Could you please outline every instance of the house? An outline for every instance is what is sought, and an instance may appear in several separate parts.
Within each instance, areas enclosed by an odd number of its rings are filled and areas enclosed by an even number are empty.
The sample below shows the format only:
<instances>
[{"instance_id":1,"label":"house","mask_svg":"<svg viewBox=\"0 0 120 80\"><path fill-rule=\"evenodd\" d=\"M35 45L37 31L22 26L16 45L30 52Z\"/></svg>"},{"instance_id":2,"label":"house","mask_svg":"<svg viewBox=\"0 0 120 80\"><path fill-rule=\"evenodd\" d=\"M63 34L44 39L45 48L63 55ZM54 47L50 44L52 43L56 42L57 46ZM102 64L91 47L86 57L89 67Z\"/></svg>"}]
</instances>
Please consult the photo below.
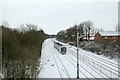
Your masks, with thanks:
<instances>
[{"instance_id":1,"label":"house","mask_svg":"<svg viewBox=\"0 0 120 80\"><path fill-rule=\"evenodd\" d=\"M97 32L95 35L95 40L94 38L95 41L108 40L120 40L120 32L112 31L106 31L102 32Z\"/></svg>"}]
</instances>

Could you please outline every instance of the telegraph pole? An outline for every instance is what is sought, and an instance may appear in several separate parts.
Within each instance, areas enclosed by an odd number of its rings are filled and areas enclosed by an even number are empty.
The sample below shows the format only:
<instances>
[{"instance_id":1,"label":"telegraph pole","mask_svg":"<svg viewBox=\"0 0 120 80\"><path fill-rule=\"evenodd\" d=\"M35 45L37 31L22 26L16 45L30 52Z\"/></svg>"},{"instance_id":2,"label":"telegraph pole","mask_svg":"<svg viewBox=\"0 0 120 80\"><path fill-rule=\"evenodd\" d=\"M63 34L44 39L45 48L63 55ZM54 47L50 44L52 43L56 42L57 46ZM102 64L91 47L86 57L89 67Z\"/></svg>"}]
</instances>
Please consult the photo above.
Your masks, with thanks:
<instances>
[{"instance_id":1,"label":"telegraph pole","mask_svg":"<svg viewBox=\"0 0 120 80\"><path fill-rule=\"evenodd\" d=\"M78 50L79 44L79 37L78 26L77 27L77 78L79 78L79 48Z\"/></svg>"}]
</instances>

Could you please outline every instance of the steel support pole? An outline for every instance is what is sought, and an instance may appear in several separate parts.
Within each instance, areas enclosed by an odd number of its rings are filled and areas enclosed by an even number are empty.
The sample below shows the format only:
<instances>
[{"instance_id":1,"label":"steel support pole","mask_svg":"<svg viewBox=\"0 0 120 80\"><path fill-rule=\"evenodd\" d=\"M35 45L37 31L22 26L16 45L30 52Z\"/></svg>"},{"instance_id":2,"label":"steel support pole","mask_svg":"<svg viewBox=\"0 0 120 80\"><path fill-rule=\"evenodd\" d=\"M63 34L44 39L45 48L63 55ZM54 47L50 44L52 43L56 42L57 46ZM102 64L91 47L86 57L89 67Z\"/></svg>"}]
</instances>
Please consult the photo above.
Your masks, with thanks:
<instances>
[{"instance_id":1,"label":"steel support pole","mask_svg":"<svg viewBox=\"0 0 120 80\"><path fill-rule=\"evenodd\" d=\"M79 78L79 48L78 50L79 44L79 38L78 27L77 28L77 78Z\"/></svg>"}]
</instances>

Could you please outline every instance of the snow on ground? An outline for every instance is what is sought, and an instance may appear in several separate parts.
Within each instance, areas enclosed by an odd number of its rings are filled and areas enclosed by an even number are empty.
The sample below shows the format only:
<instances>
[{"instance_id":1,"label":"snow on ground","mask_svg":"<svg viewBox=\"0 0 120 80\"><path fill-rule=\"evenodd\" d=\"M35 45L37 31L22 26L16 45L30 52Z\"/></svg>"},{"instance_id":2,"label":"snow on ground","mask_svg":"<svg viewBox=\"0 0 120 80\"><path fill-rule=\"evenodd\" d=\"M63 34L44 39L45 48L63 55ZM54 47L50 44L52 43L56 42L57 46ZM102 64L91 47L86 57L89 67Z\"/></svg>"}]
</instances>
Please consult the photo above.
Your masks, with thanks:
<instances>
[{"instance_id":1,"label":"snow on ground","mask_svg":"<svg viewBox=\"0 0 120 80\"><path fill-rule=\"evenodd\" d=\"M67 46L67 51L66 55L63 55L54 48L54 42L53 44L52 39L47 39L43 44L41 60L41 66L42 68L39 75L39 78L76 78L77 69L76 66L77 65L76 60L77 60L76 55L76 47L65 44L66 48ZM109 77L113 78L117 78L118 72L117 74L118 68L117 68L118 63L114 61L112 61L104 57L96 55L90 52L85 51L81 49L79 49L79 60L80 58L79 62L80 66L79 67L79 71L80 75L79 73L80 78L109 78ZM54 39L53 41L55 41ZM63 42L62 44L64 44Z\"/></svg>"},{"instance_id":2,"label":"snow on ground","mask_svg":"<svg viewBox=\"0 0 120 80\"><path fill-rule=\"evenodd\" d=\"M42 64L41 65L43 66L39 76L41 78L54 78L52 77L59 78L60 77L59 74L57 67L58 66L52 66L55 65L55 61L51 53L52 53L50 47L49 42L50 44L50 40L46 40L43 45L42 54L41 58L41 62Z\"/></svg>"}]
</instances>

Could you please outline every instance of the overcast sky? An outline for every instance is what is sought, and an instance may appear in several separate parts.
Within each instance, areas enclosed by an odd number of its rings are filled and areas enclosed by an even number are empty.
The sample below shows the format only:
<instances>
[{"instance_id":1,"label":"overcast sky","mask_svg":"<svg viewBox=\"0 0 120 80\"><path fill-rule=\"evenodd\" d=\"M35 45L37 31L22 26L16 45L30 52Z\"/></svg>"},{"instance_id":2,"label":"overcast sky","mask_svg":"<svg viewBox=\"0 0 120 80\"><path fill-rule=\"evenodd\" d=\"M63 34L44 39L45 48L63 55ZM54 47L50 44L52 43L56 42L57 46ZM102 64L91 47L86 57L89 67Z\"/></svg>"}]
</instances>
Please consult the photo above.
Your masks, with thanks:
<instances>
[{"instance_id":1,"label":"overcast sky","mask_svg":"<svg viewBox=\"0 0 120 80\"><path fill-rule=\"evenodd\" d=\"M105 30L110 31L114 31L115 29L115 27L118 23L118 1L120 0L3 0L1 4L0 11L1 14L0 19L2 21L6 21L9 23L11 27L17 27L21 24L29 23L38 25L40 29L41 28L48 34L55 34L61 30L64 30L74 25L75 24L79 24L84 21L91 20L94 24L95 28L102 28Z\"/></svg>"}]
</instances>

